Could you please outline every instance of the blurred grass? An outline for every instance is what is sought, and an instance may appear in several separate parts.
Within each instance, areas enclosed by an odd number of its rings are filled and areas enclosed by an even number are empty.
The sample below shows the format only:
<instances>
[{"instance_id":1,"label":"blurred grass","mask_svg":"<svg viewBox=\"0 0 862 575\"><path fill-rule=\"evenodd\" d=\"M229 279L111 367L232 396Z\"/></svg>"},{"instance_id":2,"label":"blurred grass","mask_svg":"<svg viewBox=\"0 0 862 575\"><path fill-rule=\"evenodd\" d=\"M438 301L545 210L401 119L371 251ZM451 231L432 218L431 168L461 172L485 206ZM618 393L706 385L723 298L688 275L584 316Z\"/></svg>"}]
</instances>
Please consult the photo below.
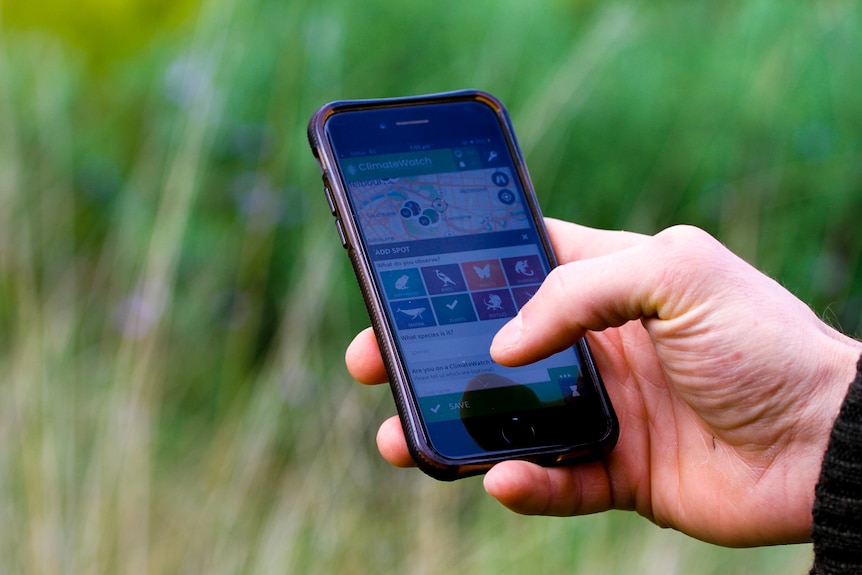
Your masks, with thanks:
<instances>
[{"instance_id":1,"label":"blurred grass","mask_svg":"<svg viewBox=\"0 0 862 575\"><path fill-rule=\"evenodd\" d=\"M0 374L0 572L7 573L579 573L803 573L811 557L808 546L730 551L699 543L622 512L571 520L513 516L483 495L479 479L444 484L382 464L372 443L378 421L394 410L387 391L363 389L350 381L341 364L342 350L367 318L323 201L317 170L305 143L305 121L317 106L330 99L388 96L470 87L488 89L509 104L546 214L597 226L652 232L679 221L703 226L853 334L862 330L862 235L856 231L862 200L862 98L857 79L862 46L862 16L857 2L756 0L724 2L550 1L529 4L508 0L388 2L213 0L175 12L139 3L102 10L94 0L58 29L55 9L0 4ZM93 34L83 11L90 4L110 29L111 35Z\"/></svg>"}]
</instances>

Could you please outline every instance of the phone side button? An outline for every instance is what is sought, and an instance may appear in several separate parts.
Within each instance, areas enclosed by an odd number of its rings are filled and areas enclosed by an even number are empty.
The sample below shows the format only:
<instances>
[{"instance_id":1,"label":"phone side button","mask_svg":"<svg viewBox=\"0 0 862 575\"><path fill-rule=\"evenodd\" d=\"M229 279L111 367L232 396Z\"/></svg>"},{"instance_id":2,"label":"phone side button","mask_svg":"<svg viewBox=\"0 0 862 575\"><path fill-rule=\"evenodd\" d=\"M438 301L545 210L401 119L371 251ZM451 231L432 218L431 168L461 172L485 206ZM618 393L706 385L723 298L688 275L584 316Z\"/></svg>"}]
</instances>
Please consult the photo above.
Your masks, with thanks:
<instances>
[{"instance_id":1,"label":"phone side button","mask_svg":"<svg viewBox=\"0 0 862 575\"><path fill-rule=\"evenodd\" d=\"M340 219L336 219L335 222L336 228L341 241L342 245L345 249L348 248L348 242L345 235L342 224Z\"/></svg>"},{"instance_id":2,"label":"phone side button","mask_svg":"<svg viewBox=\"0 0 862 575\"><path fill-rule=\"evenodd\" d=\"M332 215L336 215L337 213L336 207L334 201L332 197L329 179L327 174L325 172L322 177L325 195Z\"/></svg>"},{"instance_id":3,"label":"phone side button","mask_svg":"<svg viewBox=\"0 0 862 575\"><path fill-rule=\"evenodd\" d=\"M328 202L332 215L336 215L337 213L336 207L332 197L329 187L324 186L324 190L326 197L327 202Z\"/></svg>"}]
</instances>

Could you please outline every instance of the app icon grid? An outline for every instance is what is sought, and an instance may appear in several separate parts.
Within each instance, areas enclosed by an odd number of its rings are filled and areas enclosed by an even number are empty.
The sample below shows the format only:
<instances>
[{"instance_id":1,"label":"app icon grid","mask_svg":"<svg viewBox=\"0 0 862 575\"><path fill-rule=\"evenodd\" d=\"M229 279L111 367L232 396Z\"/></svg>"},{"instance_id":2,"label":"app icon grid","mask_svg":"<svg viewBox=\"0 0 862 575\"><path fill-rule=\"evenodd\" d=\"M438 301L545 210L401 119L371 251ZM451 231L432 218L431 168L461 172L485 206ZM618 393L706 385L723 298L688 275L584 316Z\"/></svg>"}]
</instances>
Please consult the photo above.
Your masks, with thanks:
<instances>
[{"instance_id":1,"label":"app icon grid","mask_svg":"<svg viewBox=\"0 0 862 575\"><path fill-rule=\"evenodd\" d=\"M537 291L546 275L538 255L524 256L479 260L453 264L420 267L382 273L381 277L390 300L390 308L398 330L405 330L509 318L514 317L517 313ZM394 299L400 294L410 295L409 299Z\"/></svg>"}]
</instances>

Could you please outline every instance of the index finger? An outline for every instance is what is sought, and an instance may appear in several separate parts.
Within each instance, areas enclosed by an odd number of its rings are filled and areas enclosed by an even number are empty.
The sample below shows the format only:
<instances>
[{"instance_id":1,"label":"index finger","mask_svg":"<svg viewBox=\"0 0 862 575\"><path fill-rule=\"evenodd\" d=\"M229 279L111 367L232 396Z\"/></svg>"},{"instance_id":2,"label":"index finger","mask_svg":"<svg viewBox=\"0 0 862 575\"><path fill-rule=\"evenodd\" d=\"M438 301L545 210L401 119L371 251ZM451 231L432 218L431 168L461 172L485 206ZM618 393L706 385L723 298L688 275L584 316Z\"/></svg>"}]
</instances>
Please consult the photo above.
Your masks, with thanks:
<instances>
[{"instance_id":1,"label":"index finger","mask_svg":"<svg viewBox=\"0 0 862 575\"><path fill-rule=\"evenodd\" d=\"M369 385L385 383L388 378L380 351L373 330L369 327L357 334L345 352L345 361L348 371L358 382Z\"/></svg>"}]
</instances>

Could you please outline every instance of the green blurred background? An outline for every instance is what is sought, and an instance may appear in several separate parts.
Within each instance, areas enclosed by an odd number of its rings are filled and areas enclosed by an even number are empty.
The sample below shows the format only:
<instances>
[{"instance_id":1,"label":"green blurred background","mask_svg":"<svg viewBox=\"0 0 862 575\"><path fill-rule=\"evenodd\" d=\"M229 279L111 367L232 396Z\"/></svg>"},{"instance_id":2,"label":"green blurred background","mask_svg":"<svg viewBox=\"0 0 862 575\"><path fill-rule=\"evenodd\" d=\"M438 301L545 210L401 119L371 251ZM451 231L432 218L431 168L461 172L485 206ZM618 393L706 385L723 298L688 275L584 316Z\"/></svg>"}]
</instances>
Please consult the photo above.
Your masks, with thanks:
<instances>
[{"instance_id":1,"label":"green blurred background","mask_svg":"<svg viewBox=\"0 0 862 575\"><path fill-rule=\"evenodd\" d=\"M389 469L373 447L377 423L395 410L386 388L366 389L352 382L342 366L343 348L368 319L324 201L317 168L304 141L306 120L318 106L331 99L394 96L470 87L489 90L508 104L546 214L590 225L653 233L676 222L700 225L804 299L831 322L852 335L862 331L862 237L857 222L862 209L862 11L857 1L473 0L316 0L43 0L0 0L0 431L0 572L5 574L344 573L805 573L811 554L809 546L734 551L709 546L622 512L572 519L530 518L513 515L483 494L479 478L441 485L416 471Z\"/></svg>"}]
</instances>

